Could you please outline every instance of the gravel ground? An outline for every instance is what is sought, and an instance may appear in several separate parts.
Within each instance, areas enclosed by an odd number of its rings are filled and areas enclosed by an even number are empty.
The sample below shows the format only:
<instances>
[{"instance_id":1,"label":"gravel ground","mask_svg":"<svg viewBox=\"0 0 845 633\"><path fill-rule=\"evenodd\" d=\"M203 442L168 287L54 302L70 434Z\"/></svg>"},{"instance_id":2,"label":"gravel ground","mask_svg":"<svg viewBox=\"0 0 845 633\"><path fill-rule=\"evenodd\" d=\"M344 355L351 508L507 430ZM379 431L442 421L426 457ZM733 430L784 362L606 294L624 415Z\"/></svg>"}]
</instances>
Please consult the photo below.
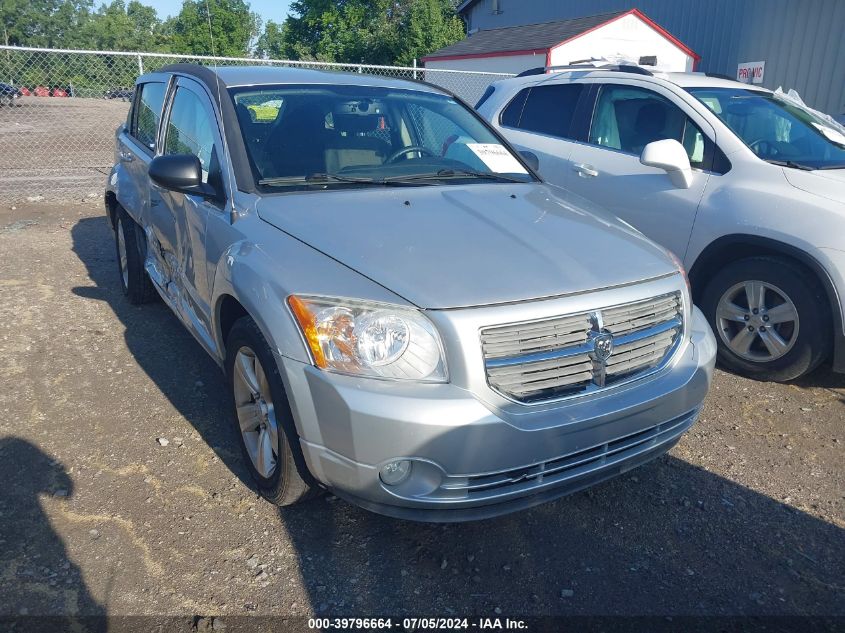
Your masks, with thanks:
<instances>
[{"instance_id":1,"label":"gravel ground","mask_svg":"<svg viewBox=\"0 0 845 633\"><path fill-rule=\"evenodd\" d=\"M845 538L843 446L845 439L845 378L822 369L794 385L761 384L718 372L701 420L669 455L598 487L519 514L475 523L444 526L411 523L376 516L330 496L284 511L263 502L252 490L238 452L221 373L162 304L133 308L120 293L111 234L101 208L90 204L73 206L38 205L0 212L0 480L0 615L32 614L377 615L443 615L648 614L845 614Z\"/></svg>"}]
</instances>

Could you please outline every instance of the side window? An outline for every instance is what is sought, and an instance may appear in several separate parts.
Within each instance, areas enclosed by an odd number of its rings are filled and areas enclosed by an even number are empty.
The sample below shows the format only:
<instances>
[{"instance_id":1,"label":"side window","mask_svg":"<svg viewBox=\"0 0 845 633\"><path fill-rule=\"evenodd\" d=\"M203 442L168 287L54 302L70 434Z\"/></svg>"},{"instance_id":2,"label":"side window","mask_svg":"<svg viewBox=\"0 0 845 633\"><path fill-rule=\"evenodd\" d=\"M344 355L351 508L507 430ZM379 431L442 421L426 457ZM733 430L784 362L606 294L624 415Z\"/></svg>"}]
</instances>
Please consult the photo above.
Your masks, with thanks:
<instances>
[{"instance_id":1,"label":"side window","mask_svg":"<svg viewBox=\"0 0 845 633\"><path fill-rule=\"evenodd\" d=\"M579 99L584 88L583 84L556 84L536 86L531 89L526 100L519 123L517 127L524 130L562 138L571 138L570 129L572 121Z\"/></svg>"},{"instance_id":2,"label":"side window","mask_svg":"<svg viewBox=\"0 0 845 633\"><path fill-rule=\"evenodd\" d=\"M665 98L650 90L624 85L606 85L601 88L595 108L588 141L593 144L639 155L647 144L657 140L674 139L680 142L686 150L693 167L704 168L707 163L712 162L712 143L694 123L675 105Z\"/></svg>"},{"instance_id":3,"label":"side window","mask_svg":"<svg viewBox=\"0 0 845 633\"><path fill-rule=\"evenodd\" d=\"M515 128L519 126L519 122L530 90L530 88L525 88L516 95L502 112L500 116L500 121L501 125Z\"/></svg>"},{"instance_id":4,"label":"side window","mask_svg":"<svg viewBox=\"0 0 845 633\"><path fill-rule=\"evenodd\" d=\"M134 137L150 152L156 152L156 136L161 116L166 89L166 84L159 82L152 82L138 86L138 96L133 107L133 112L130 124L130 134Z\"/></svg>"},{"instance_id":5,"label":"side window","mask_svg":"<svg viewBox=\"0 0 845 633\"><path fill-rule=\"evenodd\" d=\"M164 153L168 155L175 154L191 154L198 157L202 166L203 182L209 182L209 178L217 179L220 171L214 131L215 122L202 100L193 92L180 86L175 93L166 130Z\"/></svg>"}]
</instances>

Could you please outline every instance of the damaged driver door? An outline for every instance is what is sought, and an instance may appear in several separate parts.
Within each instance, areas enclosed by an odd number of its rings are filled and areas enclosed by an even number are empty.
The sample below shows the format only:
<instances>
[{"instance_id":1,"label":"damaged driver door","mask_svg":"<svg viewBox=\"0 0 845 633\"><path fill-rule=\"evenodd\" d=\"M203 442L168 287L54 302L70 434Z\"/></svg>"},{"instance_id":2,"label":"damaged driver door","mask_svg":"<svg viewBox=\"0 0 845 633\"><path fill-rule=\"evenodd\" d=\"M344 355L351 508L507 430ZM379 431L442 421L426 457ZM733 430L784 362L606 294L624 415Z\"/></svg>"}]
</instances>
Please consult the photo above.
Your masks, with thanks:
<instances>
[{"instance_id":1,"label":"damaged driver door","mask_svg":"<svg viewBox=\"0 0 845 633\"><path fill-rule=\"evenodd\" d=\"M209 351L215 348L211 334L210 301L211 290L206 261L205 243L207 224L211 215L223 213L224 195L217 200L167 190L151 183L151 227L157 262L154 279L165 292L168 303ZM220 160L222 143L215 115L208 97L200 84L181 76L177 82L167 113L163 131L162 155L189 154L197 156L201 164L203 181L214 186L222 194L224 190Z\"/></svg>"}]
</instances>

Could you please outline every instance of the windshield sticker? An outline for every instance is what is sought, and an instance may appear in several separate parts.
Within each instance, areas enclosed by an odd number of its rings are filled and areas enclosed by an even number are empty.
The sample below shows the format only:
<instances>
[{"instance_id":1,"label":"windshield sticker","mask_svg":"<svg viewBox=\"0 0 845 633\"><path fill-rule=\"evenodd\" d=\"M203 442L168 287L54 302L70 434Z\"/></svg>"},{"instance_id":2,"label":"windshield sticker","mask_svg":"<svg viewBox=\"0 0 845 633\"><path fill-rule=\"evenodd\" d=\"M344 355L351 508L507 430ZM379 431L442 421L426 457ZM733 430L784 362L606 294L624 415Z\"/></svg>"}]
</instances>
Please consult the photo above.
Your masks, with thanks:
<instances>
[{"instance_id":1,"label":"windshield sticker","mask_svg":"<svg viewBox=\"0 0 845 633\"><path fill-rule=\"evenodd\" d=\"M484 163L487 168L496 173L514 173L527 174L528 172L506 148L499 144L469 143L466 146Z\"/></svg>"},{"instance_id":2,"label":"windshield sticker","mask_svg":"<svg viewBox=\"0 0 845 633\"><path fill-rule=\"evenodd\" d=\"M813 124L827 139L836 144L843 146L845 146L845 135L830 127L824 126L813 122Z\"/></svg>"}]
</instances>

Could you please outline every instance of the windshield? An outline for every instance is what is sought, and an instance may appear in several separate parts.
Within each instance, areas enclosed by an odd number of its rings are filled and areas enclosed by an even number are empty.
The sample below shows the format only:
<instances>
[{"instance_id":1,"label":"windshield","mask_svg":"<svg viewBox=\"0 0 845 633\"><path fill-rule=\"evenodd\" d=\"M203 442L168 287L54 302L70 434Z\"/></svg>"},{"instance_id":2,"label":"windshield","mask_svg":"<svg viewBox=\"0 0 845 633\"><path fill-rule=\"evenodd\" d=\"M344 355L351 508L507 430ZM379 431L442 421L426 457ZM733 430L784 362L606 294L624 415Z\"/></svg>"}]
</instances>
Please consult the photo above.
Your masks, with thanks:
<instances>
[{"instance_id":1,"label":"windshield","mask_svg":"<svg viewBox=\"0 0 845 633\"><path fill-rule=\"evenodd\" d=\"M474 181L528 182L533 179L524 166L472 112L451 97L417 91L358 86L299 86L285 85L231 89L240 125L257 183L263 188L323 188L338 186L367 186L445 184Z\"/></svg>"},{"instance_id":2,"label":"windshield","mask_svg":"<svg viewBox=\"0 0 845 633\"><path fill-rule=\"evenodd\" d=\"M740 88L689 88L689 92L705 105L741 139L758 157L769 162L799 169L832 169L845 168L845 135L828 122L808 111L777 97L772 93Z\"/></svg>"}]
</instances>

